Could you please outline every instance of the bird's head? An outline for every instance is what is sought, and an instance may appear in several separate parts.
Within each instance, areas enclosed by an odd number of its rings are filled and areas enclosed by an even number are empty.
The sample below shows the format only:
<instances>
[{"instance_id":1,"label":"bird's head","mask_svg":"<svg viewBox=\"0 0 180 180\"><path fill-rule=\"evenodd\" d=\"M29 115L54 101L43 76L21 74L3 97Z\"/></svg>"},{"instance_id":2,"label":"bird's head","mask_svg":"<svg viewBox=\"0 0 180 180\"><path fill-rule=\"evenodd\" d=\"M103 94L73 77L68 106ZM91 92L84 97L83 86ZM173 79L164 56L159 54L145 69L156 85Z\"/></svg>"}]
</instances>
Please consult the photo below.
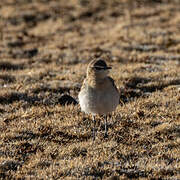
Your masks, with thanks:
<instances>
[{"instance_id":1,"label":"bird's head","mask_svg":"<svg viewBox=\"0 0 180 180\"><path fill-rule=\"evenodd\" d=\"M106 62L104 60L100 59L96 60L94 60L89 63L88 68L87 74L89 75L92 74L96 76L98 78L104 78L108 75L109 71L110 68L111 70L111 67L107 66Z\"/></svg>"}]
</instances>

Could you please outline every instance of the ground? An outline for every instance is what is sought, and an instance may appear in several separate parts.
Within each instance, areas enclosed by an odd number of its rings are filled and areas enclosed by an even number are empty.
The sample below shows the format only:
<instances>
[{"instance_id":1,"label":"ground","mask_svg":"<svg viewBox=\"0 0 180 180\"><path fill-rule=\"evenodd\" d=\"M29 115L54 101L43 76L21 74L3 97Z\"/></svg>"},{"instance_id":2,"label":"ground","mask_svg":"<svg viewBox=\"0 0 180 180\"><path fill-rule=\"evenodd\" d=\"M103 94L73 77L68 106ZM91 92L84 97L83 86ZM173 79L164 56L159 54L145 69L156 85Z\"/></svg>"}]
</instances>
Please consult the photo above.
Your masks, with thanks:
<instances>
[{"instance_id":1,"label":"ground","mask_svg":"<svg viewBox=\"0 0 180 180\"><path fill-rule=\"evenodd\" d=\"M180 173L180 42L180 5L179 0L111 0L98 0L94 1L86 0L0 0L0 39L0 162L0 179L111 179L126 179L130 178L145 179L180 179ZM120 103L116 110L108 121L108 138L104 138L104 122L102 117L97 117L96 125L97 131L96 140L92 141L92 133L93 123L90 115L82 113L78 103L78 93L86 73L86 68L91 59L99 57L106 59L107 63L113 67L110 75L114 80L120 92ZM64 103L68 98L68 94L76 100L70 105Z\"/></svg>"}]
</instances>

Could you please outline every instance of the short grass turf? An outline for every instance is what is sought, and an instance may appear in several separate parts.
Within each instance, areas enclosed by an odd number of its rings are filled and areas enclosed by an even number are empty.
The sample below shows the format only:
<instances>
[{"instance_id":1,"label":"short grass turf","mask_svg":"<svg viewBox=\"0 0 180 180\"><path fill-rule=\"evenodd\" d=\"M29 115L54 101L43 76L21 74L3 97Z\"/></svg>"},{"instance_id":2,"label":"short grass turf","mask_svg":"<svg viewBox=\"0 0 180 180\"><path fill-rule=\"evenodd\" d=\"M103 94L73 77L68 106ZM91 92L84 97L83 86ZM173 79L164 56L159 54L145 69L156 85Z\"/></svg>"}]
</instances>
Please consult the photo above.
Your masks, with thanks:
<instances>
[{"instance_id":1,"label":"short grass turf","mask_svg":"<svg viewBox=\"0 0 180 180\"><path fill-rule=\"evenodd\" d=\"M180 4L178 0L151 0L133 1L129 0L117 1L99 0L95 1L85 0L53 0L1 0L0 43L0 179L126 179L130 178L139 179L180 179L180 12ZM93 123L91 117L81 112L79 105L62 105L59 98L64 94L68 94L76 99L86 72L87 65L93 57L102 57L106 59L108 64L112 66L111 76L113 77L120 92L120 103L116 110L108 121L108 138L104 139L104 122L102 117L96 117L96 127L97 133L95 142L92 138Z\"/></svg>"}]
</instances>

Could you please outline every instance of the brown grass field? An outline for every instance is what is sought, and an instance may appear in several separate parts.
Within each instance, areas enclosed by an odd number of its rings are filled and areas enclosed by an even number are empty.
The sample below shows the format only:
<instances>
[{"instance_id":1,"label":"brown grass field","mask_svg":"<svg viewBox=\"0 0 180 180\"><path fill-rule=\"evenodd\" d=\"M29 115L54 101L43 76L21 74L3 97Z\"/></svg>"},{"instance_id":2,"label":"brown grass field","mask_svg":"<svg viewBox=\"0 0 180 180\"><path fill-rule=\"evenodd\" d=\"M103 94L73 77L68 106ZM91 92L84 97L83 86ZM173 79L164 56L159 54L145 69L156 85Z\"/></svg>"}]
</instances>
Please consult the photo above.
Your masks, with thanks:
<instances>
[{"instance_id":1,"label":"brown grass field","mask_svg":"<svg viewBox=\"0 0 180 180\"><path fill-rule=\"evenodd\" d=\"M0 136L0 179L130 179L180 179L180 0L66 0L0 0ZM93 123L90 116L81 112L80 107L74 100L69 106L69 95L78 101L78 93L86 73L87 65L93 57L104 57L113 68L110 74L120 91L120 103L109 121L108 138L104 139L104 122L101 117L97 117L96 125L97 131L96 141L92 141L92 133Z\"/></svg>"}]
</instances>

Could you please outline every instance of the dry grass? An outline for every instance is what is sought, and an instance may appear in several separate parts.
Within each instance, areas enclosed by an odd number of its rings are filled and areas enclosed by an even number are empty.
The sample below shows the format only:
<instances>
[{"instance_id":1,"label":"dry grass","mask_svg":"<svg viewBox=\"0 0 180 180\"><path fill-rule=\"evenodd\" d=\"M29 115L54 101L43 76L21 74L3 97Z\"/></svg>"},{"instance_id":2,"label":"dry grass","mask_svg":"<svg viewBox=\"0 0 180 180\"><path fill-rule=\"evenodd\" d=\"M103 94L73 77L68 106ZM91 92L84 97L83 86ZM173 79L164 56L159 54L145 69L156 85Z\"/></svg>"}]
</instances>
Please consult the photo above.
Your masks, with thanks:
<instances>
[{"instance_id":1,"label":"dry grass","mask_svg":"<svg viewBox=\"0 0 180 180\"><path fill-rule=\"evenodd\" d=\"M89 1L59 0L54 1L44 0L33 1L19 0L4 0L0 1L1 9L1 15L0 28L1 32L0 53L0 179L65 179L125 179L130 178L145 179L149 178L180 179L180 62L180 5L178 0L167 1L169 0L160 1L150 0L134 1L126 0L122 1L108 0ZM84 78L87 65L93 56L104 56L113 67L111 75L115 80L121 94L120 104L109 122L109 137L104 140L104 122L98 117L96 125L98 132L95 142L92 141L92 125L91 117L82 113L78 105L64 105L64 99L63 94L68 94L76 99L82 82Z\"/></svg>"}]
</instances>

